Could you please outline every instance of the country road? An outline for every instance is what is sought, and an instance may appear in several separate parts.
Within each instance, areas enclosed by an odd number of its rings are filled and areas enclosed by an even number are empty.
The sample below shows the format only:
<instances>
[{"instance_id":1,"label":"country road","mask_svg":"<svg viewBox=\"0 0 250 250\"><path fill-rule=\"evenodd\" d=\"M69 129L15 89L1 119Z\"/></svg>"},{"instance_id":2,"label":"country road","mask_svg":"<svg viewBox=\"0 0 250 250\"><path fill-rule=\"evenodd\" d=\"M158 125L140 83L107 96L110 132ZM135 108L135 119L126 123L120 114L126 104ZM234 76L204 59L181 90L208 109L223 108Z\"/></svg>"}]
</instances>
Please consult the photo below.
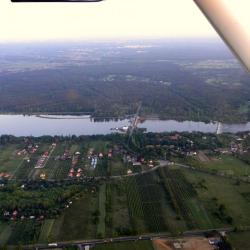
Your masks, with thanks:
<instances>
[{"instance_id":1,"label":"country road","mask_svg":"<svg viewBox=\"0 0 250 250\"><path fill-rule=\"evenodd\" d=\"M214 232L215 231L220 232L224 232L228 233L233 231L235 229L231 227L227 227L229 228L215 228L204 230L200 230L186 231L181 234L177 236L173 236L169 233L164 232L162 233L145 234L141 235L132 236L128 236L112 238L99 239L83 240L68 241L49 243L51 244L41 244L27 245L22 248L25 250L29 250L34 249L38 250L47 249L55 249L72 246L78 246L79 248L85 246L91 246L110 243L124 242L133 241L147 240L166 239L176 239L182 237L188 237L203 236L208 233ZM245 228L246 231L250 231L250 226ZM9 250L10 249L15 249L15 246L10 246Z\"/></svg>"}]
</instances>

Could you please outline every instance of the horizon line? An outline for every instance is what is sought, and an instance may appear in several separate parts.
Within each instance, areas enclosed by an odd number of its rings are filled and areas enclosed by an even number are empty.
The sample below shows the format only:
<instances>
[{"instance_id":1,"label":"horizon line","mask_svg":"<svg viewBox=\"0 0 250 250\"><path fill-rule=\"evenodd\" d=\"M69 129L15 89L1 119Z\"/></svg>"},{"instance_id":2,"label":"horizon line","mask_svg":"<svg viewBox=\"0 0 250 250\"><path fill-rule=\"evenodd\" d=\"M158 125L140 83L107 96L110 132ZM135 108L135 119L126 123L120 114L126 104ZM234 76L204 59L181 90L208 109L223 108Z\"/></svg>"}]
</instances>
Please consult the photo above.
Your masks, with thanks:
<instances>
[{"instance_id":1,"label":"horizon line","mask_svg":"<svg viewBox=\"0 0 250 250\"><path fill-rule=\"evenodd\" d=\"M112 38L96 38L66 39L44 39L20 40L8 40L0 41L0 44L20 44L41 43L68 43L89 42L93 43L110 42L120 42L139 41L158 41L163 40L168 41L166 40L173 41L179 41L183 40L190 41L196 41L194 40L201 41L212 41L223 42L220 38L215 36L201 37L188 37L184 36L186 37L132 37Z\"/></svg>"}]
</instances>

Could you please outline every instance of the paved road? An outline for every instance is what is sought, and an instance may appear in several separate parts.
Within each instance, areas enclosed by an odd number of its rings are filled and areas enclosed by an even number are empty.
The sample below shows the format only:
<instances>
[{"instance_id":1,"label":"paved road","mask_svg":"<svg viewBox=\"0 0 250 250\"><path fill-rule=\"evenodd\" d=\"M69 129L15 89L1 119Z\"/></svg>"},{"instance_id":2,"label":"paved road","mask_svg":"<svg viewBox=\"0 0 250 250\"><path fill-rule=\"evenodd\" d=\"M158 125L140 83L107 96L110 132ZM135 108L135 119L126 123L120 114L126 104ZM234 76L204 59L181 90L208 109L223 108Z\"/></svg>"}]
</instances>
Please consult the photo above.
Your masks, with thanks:
<instances>
[{"instance_id":1,"label":"paved road","mask_svg":"<svg viewBox=\"0 0 250 250\"><path fill-rule=\"evenodd\" d=\"M230 228L217 228L206 230L200 230L188 231L184 232L176 237L171 236L169 233L161 233L149 234L133 236L129 236L113 238L100 239L86 240L68 241L62 242L56 242L52 245L53 244L39 244L23 246L25 250L38 249L36 250L45 249L52 249L65 247L74 246L83 247L88 245L90 246L110 243L125 242L132 241L149 240L162 239L160 238L169 239L174 239L182 237L188 237L203 236L207 233L214 232L212 231L223 232L232 232L234 228L228 227ZM250 226L244 229L246 230L250 230Z\"/></svg>"}]
</instances>

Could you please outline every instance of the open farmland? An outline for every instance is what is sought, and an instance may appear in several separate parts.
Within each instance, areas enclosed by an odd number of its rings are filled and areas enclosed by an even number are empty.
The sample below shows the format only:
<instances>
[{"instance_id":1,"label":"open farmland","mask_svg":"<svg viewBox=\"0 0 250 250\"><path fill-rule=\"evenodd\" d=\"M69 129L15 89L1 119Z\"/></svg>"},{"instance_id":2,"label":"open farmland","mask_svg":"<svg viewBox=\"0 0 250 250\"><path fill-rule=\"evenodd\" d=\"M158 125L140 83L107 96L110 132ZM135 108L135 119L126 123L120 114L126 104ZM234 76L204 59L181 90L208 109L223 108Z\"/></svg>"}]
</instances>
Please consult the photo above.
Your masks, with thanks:
<instances>
[{"instance_id":1,"label":"open farmland","mask_svg":"<svg viewBox=\"0 0 250 250\"><path fill-rule=\"evenodd\" d=\"M237 158L230 155L220 155L216 157L207 157L205 153L201 153L203 154L198 154L198 157L192 161L191 160L191 164L197 167L202 169L211 171L215 173L218 173L222 175L239 177L242 176L249 176L250 174L250 165Z\"/></svg>"},{"instance_id":2,"label":"open farmland","mask_svg":"<svg viewBox=\"0 0 250 250\"><path fill-rule=\"evenodd\" d=\"M97 228L98 218L95 212L98 210L98 193L87 193L83 194L73 201L71 205L61 214L59 218L54 221L51 231L50 235L48 236L51 241L57 241L78 239L82 239L84 238L89 239L97 237Z\"/></svg>"},{"instance_id":3,"label":"open farmland","mask_svg":"<svg viewBox=\"0 0 250 250\"><path fill-rule=\"evenodd\" d=\"M192 185L195 189L198 195L199 199L210 216L209 216L213 223L214 227L220 227L233 225L240 226L246 226L250 224L250 204L249 200L250 188L250 184L213 175L194 171L185 169L181 169L187 179Z\"/></svg>"},{"instance_id":4,"label":"open farmland","mask_svg":"<svg viewBox=\"0 0 250 250\"><path fill-rule=\"evenodd\" d=\"M16 171L21 166L23 162L23 158L16 155L16 153L20 147L21 146L13 144L15 145L0 146L0 173L1 177L4 177L5 176L9 178L13 178Z\"/></svg>"},{"instance_id":5,"label":"open farmland","mask_svg":"<svg viewBox=\"0 0 250 250\"><path fill-rule=\"evenodd\" d=\"M239 228L250 225L250 184L240 178L234 179L219 174L204 166L206 164L221 163L220 169L230 166L233 168L237 163L239 168L249 165L232 155L215 154L211 151L206 155L205 149L200 156L199 162L203 163L203 172L197 167L190 167L172 162L166 159L160 158L161 152L158 147L152 151L134 151L123 144L118 141L95 137L57 138L48 137L42 139L28 138L2 145L0 153L8 165L10 161L21 161L21 165L9 168L14 175L10 178L2 177L0 181L0 244L25 244L35 242L42 244L53 242L90 239L101 239L156 233L162 233L172 236L179 236L184 232L191 230L204 230L225 227ZM124 243L124 248L147 249L147 245L134 245L134 243ZM191 159L197 161L195 155L177 159L184 161ZM101 249L107 247L113 249L117 244L96 246ZM4 160L2 160L2 171L4 171ZM173 158L177 158L176 150ZM191 165L189 161L185 164Z\"/></svg>"},{"instance_id":6,"label":"open farmland","mask_svg":"<svg viewBox=\"0 0 250 250\"><path fill-rule=\"evenodd\" d=\"M152 232L160 232L169 231L175 233L177 229L182 230L186 228L184 222L180 219L176 219L178 215L173 208L171 203L169 194L166 192L158 174L156 173L133 177L129 177L126 181L126 187L127 191L129 212L131 220L134 230L139 233Z\"/></svg>"},{"instance_id":7,"label":"open farmland","mask_svg":"<svg viewBox=\"0 0 250 250\"><path fill-rule=\"evenodd\" d=\"M249 242L250 232L248 231L244 232L236 232L230 233L228 237L229 241L233 248L233 249L240 250L249 250L250 248L250 240Z\"/></svg>"},{"instance_id":8,"label":"open farmland","mask_svg":"<svg viewBox=\"0 0 250 250\"><path fill-rule=\"evenodd\" d=\"M207 228L212 228L212 224L208 215L201 203L198 199L196 191L192 186L186 179L180 171L174 169L170 169L166 168L167 169L160 169L160 173L166 190L169 194L171 199L171 203L177 212L179 217L184 219L188 228L188 229Z\"/></svg>"}]
</instances>

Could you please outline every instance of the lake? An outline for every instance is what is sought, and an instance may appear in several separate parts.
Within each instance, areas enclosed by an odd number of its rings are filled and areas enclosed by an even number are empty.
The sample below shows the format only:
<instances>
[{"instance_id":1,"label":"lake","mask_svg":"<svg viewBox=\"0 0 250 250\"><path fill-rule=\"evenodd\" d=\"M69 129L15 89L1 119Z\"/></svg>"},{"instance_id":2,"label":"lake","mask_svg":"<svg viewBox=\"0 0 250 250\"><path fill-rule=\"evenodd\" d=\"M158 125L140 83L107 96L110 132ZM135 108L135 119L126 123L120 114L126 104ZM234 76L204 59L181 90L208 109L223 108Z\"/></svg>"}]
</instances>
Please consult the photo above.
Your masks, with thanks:
<instances>
[{"instance_id":1,"label":"lake","mask_svg":"<svg viewBox=\"0 0 250 250\"><path fill-rule=\"evenodd\" d=\"M88 116L48 116L44 117L16 115L0 115L0 134L9 134L17 136L33 136L52 135L50 136L59 135L83 135L106 134L112 133L112 128L131 125L130 124L128 119L123 120L95 121ZM187 121L182 122L171 120L148 120L138 125L138 127L147 129L147 132L169 132L174 131L183 132L185 131L190 132L195 131L215 133L219 123L210 123ZM244 131L250 131L250 122L243 124L220 124L220 132L230 132L234 133Z\"/></svg>"}]
</instances>

